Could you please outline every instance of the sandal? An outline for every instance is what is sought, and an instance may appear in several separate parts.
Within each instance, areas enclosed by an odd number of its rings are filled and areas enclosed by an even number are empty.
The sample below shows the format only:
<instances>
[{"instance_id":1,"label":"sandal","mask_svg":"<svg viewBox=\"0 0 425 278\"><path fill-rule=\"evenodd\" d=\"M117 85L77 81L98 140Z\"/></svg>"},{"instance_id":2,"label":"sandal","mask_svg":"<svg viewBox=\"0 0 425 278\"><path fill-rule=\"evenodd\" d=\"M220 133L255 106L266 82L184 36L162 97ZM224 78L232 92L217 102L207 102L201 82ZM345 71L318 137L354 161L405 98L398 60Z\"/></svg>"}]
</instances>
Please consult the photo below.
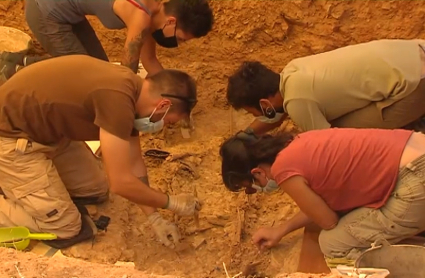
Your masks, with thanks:
<instances>
[{"instance_id":1,"label":"sandal","mask_svg":"<svg viewBox=\"0 0 425 278\"><path fill-rule=\"evenodd\" d=\"M169 156L170 156L170 154L169 152L158 149L149 149L143 154L146 156L152 157L156 158L165 159Z\"/></svg>"}]
</instances>

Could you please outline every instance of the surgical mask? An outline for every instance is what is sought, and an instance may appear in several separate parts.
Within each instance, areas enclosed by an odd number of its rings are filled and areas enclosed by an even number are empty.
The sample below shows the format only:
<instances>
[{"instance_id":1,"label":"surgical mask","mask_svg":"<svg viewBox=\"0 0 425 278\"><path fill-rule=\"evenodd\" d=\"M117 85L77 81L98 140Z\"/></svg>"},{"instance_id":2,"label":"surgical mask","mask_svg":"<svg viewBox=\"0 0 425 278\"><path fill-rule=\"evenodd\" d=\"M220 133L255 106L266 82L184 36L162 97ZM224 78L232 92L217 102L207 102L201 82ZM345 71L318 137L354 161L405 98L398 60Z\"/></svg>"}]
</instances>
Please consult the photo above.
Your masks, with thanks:
<instances>
[{"instance_id":1,"label":"surgical mask","mask_svg":"<svg viewBox=\"0 0 425 278\"><path fill-rule=\"evenodd\" d=\"M280 121L284 115L284 113L279 113L277 111L274 118L269 118L265 116L262 116L256 117L257 120L264 123L272 124Z\"/></svg>"},{"instance_id":2,"label":"surgical mask","mask_svg":"<svg viewBox=\"0 0 425 278\"><path fill-rule=\"evenodd\" d=\"M256 189L258 191L256 192L271 193L279 189L279 187L275 181L270 179L267 179L268 181L265 187L262 187L258 185L254 184L252 184L252 188Z\"/></svg>"},{"instance_id":3,"label":"surgical mask","mask_svg":"<svg viewBox=\"0 0 425 278\"><path fill-rule=\"evenodd\" d=\"M168 107L163 117L159 121L155 122L151 122L150 120L154 113L156 112L157 108L155 108L149 117L135 119L134 124L134 128L139 131L143 133L156 133L162 130L164 126L164 119L168 112L170 107Z\"/></svg>"},{"instance_id":4,"label":"surgical mask","mask_svg":"<svg viewBox=\"0 0 425 278\"><path fill-rule=\"evenodd\" d=\"M265 109L267 111L264 111L263 107L260 105L261 110L263 114L262 116L256 117L257 120L264 123L272 124L280 121L284 115L284 113L281 113L277 112L275 108L269 102L270 106ZM271 116L274 115L274 117L272 118L265 116L267 115Z\"/></svg>"},{"instance_id":5,"label":"surgical mask","mask_svg":"<svg viewBox=\"0 0 425 278\"><path fill-rule=\"evenodd\" d=\"M153 32L152 35L152 36L157 43L158 44L163 47L168 48L173 48L178 47L178 42L176 36L176 27L175 25L174 36L170 37L165 37L164 33L163 31L166 25L164 25L164 27Z\"/></svg>"}]
</instances>

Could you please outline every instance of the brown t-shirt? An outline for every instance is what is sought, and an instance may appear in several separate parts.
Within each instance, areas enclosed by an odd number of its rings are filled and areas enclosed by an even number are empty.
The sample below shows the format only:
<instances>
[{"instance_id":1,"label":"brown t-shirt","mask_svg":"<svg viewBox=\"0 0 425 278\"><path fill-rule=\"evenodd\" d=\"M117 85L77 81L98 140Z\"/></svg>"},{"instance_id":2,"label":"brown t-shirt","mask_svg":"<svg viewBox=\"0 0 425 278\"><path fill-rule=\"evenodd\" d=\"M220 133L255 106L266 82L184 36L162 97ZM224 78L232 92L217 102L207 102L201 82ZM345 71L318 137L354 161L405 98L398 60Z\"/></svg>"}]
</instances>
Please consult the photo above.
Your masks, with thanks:
<instances>
[{"instance_id":1,"label":"brown t-shirt","mask_svg":"<svg viewBox=\"0 0 425 278\"><path fill-rule=\"evenodd\" d=\"M271 174L278 184L294 176L301 176L305 178L313 191L317 194L335 211L345 212L361 207L380 208L386 203L396 184L398 176L400 162L403 151L413 131L403 130L359 129L343 128L345 129L331 128L327 129L310 131L302 133L284 149L279 153L271 169Z\"/></svg>"},{"instance_id":2,"label":"brown t-shirt","mask_svg":"<svg viewBox=\"0 0 425 278\"><path fill-rule=\"evenodd\" d=\"M21 70L0 87L0 104L2 108L0 116L0 136L15 138L26 138L44 144L54 144L65 138L77 141L99 140L99 128L102 128L114 135L125 140L138 134L133 126L136 112L135 105L140 93L142 85L142 79L126 67L116 65L85 55L69 55L38 62Z\"/></svg>"}]
</instances>

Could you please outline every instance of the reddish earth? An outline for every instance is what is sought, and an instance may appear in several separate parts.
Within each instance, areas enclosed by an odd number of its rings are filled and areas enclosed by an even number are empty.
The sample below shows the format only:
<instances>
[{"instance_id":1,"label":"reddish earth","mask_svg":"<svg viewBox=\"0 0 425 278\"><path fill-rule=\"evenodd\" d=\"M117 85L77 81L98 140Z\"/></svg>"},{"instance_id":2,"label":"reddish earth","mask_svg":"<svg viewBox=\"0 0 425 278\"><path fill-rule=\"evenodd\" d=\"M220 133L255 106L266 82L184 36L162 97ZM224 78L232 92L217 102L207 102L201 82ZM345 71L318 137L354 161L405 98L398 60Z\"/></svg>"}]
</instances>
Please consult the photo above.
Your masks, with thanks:
<instances>
[{"instance_id":1,"label":"reddish earth","mask_svg":"<svg viewBox=\"0 0 425 278\"><path fill-rule=\"evenodd\" d=\"M94 244L82 244L64 251L65 255L97 263L113 263L119 260L135 262L137 269L155 274L191 277L225 277L223 261L231 275L239 273L246 263L254 258L260 261L259 272L272 276L285 272L296 272L302 237L302 230L283 239L280 246L256 258L256 248L251 244L250 235L261 225L271 225L275 220L277 225L295 213L297 208L290 199L281 193L270 196L247 196L229 193L221 183L218 150L219 144L233 132L243 128L251 119L242 113L235 113L232 126L229 108L224 98L227 76L244 60L258 60L277 70L281 70L289 60L298 57L318 53L347 45L383 38L425 38L424 22L425 6L421 1L366 1L362 0L346 1L211 1L217 18L214 30L207 38L189 42L174 50L159 50L159 57L164 66L184 70L194 76L198 82L200 99L194 113L195 129L191 139L183 139L178 129L168 128L158 136L142 136L142 148L162 148L174 154L189 153L194 154L184 159L185 164L178 161L168 162L147 158L151 183L160 190L175 193L192 192L194 185L205 204L200 216L201 225L212 228L198 234L193 234L194 224L191 218L177 218L164 211L164 217L175 220L187 243L205 241L197 250L191 248L177 252L163 247L156 241L143 213L136 207L116 195L108 205L98 208L98 213L110 216L112 220L108 232L98 238ZM100 277L97 272L107 267L94 265L78 268L82 275L63 276L63 268L72 262L52 263L40 258L36 259L29 254L18 256L13 252L2 256L2 262L9 264L10 271L15 271L11 261L20 260L23 271L34 271L33 276L42 277L34 262L42 264L52 271L48 276L57 277ZM0 1L0 24L17 28L30 34L23 15L23 1ZM112 61L118 61L125 36L125 31L108 31L95 20L91 20ZM140 276L126 270L114 270L114 277ZM187 170L188 163L200 177ZM9 272L10 276L18 277L16 273ZM102 277L112 277L101 272ZM36 43L36 51L41 52ZM79 262L77 266L87 266Z\"/></svg>"}]
</instances>

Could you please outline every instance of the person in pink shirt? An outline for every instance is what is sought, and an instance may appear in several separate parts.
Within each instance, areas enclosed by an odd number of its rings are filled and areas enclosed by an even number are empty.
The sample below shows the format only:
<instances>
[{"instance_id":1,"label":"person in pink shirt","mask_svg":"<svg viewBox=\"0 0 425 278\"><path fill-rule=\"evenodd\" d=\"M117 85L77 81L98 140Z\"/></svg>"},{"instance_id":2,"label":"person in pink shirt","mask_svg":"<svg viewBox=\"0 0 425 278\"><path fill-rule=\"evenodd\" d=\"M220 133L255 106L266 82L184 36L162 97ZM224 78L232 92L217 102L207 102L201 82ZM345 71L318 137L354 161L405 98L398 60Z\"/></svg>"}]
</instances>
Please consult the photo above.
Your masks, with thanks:
<instances>
[{"instance_id":1,"label":"person in pink shirt","mask_svg":"<svg viewBox=\"0 0 425 278\"><path fill-rule=\"evenodd\" d=\"M379 239L384 239L393 244L420 233L425 230L425 134L406 130L333 128L306 132L295 136L284 133L276 136L266 135L259 137L241 132L225 141L220 150L222 161L222 175L225 186L233 192L244 191L248 194L259 192L269 193L281 189L291 197L301 210L291 219L281 225L260 228L251 238L260 250L276 246L284 236L313 222L322 228L319 238L320 248L328 261L337 258L343 258L350 262L354 261L362 250L370 247L372 243Z\"/></svg>"}]
</instances>

